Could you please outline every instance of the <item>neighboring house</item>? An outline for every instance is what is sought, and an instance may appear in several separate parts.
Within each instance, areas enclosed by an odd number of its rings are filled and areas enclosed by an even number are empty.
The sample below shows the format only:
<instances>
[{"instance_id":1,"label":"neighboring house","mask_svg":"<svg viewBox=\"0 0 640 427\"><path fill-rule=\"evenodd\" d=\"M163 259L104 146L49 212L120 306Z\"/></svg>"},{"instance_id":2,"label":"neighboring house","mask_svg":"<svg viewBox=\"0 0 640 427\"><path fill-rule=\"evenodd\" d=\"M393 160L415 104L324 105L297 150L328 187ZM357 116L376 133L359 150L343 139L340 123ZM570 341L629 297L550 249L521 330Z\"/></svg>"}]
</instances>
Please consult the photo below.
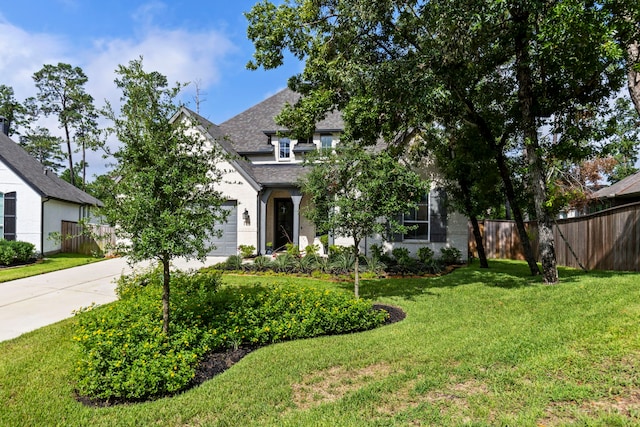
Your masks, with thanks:
<instances>
[{"instance_id":1,"label":"neighboring house","mask_svg":"<svg viewBox=\"0 0 640 427\"><path fill-rule=\"evenodd\" d=\"M0 132L0 238L8 240L17 240L29 242L35 245L37 251L43 254L54 253L61 250L61 242L49 237L53 234L61 232L62 221L76 222L90 216L91 207L103 205L99 200L61 179L54 173L48 170L38 161L30 155L4 132Z\"/></svg>"},{"instance_id":2,"label":"neighboring house","mask_svg":"<svg viewBox=\"0 0 640 427\"><path fill-rule=\"evenodd\" d=\"M219 189L228 198L227 207L231 212L228 222L222 225L223 237L212 241L216 247L212 255L235 255L239 245L254 245L260 254L265 254L268 242L277 250L290 242L299 245L301 249L317 239L315 226L302 214L309 202L308 197L301 193L298 182L307 170L301 165L306 152L334 147L338 144L343 126L341 115L333 112L317 125L314 134L304 138L287 135L285 130L275 123L274 118L286 103L294 104L299 97L296 93L286 89L219 125L215 125L192 111L183 108L180 113L189 116L198 123L198 130L213 143L219 144L233 159L216 166L221 169L229 171ZM420 246L429 246L437 253L440 247L453 246L461 250L466 260L468 234L467 219L458 213L447 213L439 191L434 187L430 194L426 195L419 209L404 217L405 224L418 226L416 230L403 236L396 236L390 245L407 247L414 254ZM366 254L370 245L382 243L375 238L368 238L362 245L362 249ZM352 245L352 241L342 238L335 238L335 244ZM425 172L425 176L436 182L437 175Z\"/></svg>"},{"instance_id":3,"label":"neighboring house","mask_svg":"<svg viewBox=\"0 0 640 427\"><path fill-rule=\"evenodd\" d=\"M640 172L625 178L610 186L602 188L590 195L589 211L593 212L640 201Z\"/></svg>"}]
</instances>

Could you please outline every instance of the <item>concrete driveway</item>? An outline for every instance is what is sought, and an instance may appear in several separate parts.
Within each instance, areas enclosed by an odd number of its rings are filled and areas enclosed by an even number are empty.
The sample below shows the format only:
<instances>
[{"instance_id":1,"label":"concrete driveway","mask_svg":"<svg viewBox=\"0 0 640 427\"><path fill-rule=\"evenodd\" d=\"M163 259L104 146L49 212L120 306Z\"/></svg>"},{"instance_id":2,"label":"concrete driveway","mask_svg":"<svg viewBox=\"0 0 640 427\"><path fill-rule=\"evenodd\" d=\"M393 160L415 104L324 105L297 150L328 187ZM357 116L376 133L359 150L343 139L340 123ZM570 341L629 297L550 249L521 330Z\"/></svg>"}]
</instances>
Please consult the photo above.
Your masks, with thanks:
<instances>
[{"instance_id":1,"label":"concrete driveway","mask_svg":"<svg viewBox=\"0 0 640 427\"><path fill-rule=\"evenodd\" d=\"M74 311L92 304L104 304L116 300L115 289L115 280L123 274L127 274L134 270L147 267L149 263L136 264L133 268L129 266L125 258L115 258L77 267L4 283L0 283L0 342L16 337L22 334L59 321L72 316ZM208 257L204 263L179 259L173 262L174 267L181 269L196 268L224 261L223 257Z\"/></svg>"}]
</instances>

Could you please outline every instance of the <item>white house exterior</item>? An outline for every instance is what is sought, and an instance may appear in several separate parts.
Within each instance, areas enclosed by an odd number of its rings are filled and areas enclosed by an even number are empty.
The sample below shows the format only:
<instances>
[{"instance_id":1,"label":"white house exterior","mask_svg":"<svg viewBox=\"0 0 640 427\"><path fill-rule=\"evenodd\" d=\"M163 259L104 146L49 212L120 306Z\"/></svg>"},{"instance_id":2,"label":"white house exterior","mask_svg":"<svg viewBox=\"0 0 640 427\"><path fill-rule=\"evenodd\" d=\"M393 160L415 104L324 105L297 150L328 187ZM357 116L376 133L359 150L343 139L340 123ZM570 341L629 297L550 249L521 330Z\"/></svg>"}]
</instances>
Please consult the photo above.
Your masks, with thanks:
<instances>
[{"instance_id":1,"label":"white house exterior","mask_svg":"<svg viewBox=\"0 0 640 427\"><path fill-rule=\"evenodd\" d=\"M7 240L16 240L29 242L35 245L37 251L44 254L58 252L61 248L61 241L49 237L61 232L62 221L76 222L88 216L91 207L103 205L100 201L63 180L52 172L46 170L41 163L31 156L27 152L4 133L0 131L0 222L1 226L0 237Z\"/></svg>"},{"instance_id":2,"label":"white house exterior","mask_svg":"<svg viewBox=\"0 0 640 427\"><path fill-rule=\"evenodd\" d=\"M189 116L197 122L197 129L213 144L217 144L229 154L232 160L218 164L217 168L228 171L218 189L228 198L227 206L231 211L229 222L221 226L224 236L211 242L216 246L211 255L236 255L239 245L251 245L257 248L258 253L264 254L269 243L276 251L290 241L302 248L317 239L315 227L302 213L309 202L308 197L301 193L298 182L306 171L301 165L305 153L323 148L334 147L338 144L343 124L342 117L338 113L331 114L316 126L316 130L310 138L300 139L278 136L285 130L276 125L274 118L286 103L294 104L299 95L286 89L219 125L214 124L184 107L180 113ZM361 248L366 254L372 244L384 244L388 249L399 246L405 247L415 254L420 247L428 246L438 254L441 247L457 247L466 259L468 230L466 217L455 212L447 212L439 189L434 185L431 192L417 211L405 217L405 222L420 226L412 235L396 236L393 242L385 243L375 236L366 239ZM349 246L354 243L344 238L334 237L333 243ZM437 172L424 170L425 176L437 183Z\"/></svg>"}]
</instances>

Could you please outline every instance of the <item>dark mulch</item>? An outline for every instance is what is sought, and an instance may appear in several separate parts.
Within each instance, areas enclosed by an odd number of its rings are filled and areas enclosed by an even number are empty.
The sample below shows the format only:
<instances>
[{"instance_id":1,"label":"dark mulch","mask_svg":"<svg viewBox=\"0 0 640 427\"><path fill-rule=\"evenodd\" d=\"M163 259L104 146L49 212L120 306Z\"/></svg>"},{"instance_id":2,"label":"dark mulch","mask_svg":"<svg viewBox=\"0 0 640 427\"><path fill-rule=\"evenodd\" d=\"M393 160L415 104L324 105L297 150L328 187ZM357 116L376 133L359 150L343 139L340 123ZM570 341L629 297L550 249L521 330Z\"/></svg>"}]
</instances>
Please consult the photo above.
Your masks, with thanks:
<instances>
[{"instance_id":1,"label":"dark mulch","mask_svg":"<svg viewBox=\"0 0 640 427\"><path fill-rule=\"evenodd\" d=\"M230 368L248 354L260 347L240 346L238 348L229 350L222 352L212 352L205 356L196 370L195 375L188 388L191 388L199 385ZM153 398L149 398L136 400L130 399L96 399L83 396L77 395L76 400L87 406L94 407L106 407L121 404L139 403L167 396L157 396ZM381 304L374 304L372 309L385 311L390 315L385 322L386 325L398 322L406 318L406 314L401 308L393 306Z\"/></svg>"}]
</instances>

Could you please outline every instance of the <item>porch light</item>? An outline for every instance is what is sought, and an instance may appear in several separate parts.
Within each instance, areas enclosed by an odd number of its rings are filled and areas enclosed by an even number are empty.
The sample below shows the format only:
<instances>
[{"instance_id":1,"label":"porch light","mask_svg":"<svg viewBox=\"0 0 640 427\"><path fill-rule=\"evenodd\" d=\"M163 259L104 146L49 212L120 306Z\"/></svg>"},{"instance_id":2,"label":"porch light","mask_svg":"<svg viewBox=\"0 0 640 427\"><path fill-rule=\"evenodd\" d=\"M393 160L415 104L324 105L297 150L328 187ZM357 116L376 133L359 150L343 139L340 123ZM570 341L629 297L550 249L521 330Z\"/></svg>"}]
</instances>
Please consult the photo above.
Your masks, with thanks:
<instances>
[{"instance_id":1,"label":"porch light","mask_svg":"<svg viewBox=\"0 0 640 427\"><path fill-rule=\"evenodd\" d=\"M250 216L248 211L245 207L245 209L243 213L244 224L246 225L250 225Z\"/></svg>"}]
</instances>

